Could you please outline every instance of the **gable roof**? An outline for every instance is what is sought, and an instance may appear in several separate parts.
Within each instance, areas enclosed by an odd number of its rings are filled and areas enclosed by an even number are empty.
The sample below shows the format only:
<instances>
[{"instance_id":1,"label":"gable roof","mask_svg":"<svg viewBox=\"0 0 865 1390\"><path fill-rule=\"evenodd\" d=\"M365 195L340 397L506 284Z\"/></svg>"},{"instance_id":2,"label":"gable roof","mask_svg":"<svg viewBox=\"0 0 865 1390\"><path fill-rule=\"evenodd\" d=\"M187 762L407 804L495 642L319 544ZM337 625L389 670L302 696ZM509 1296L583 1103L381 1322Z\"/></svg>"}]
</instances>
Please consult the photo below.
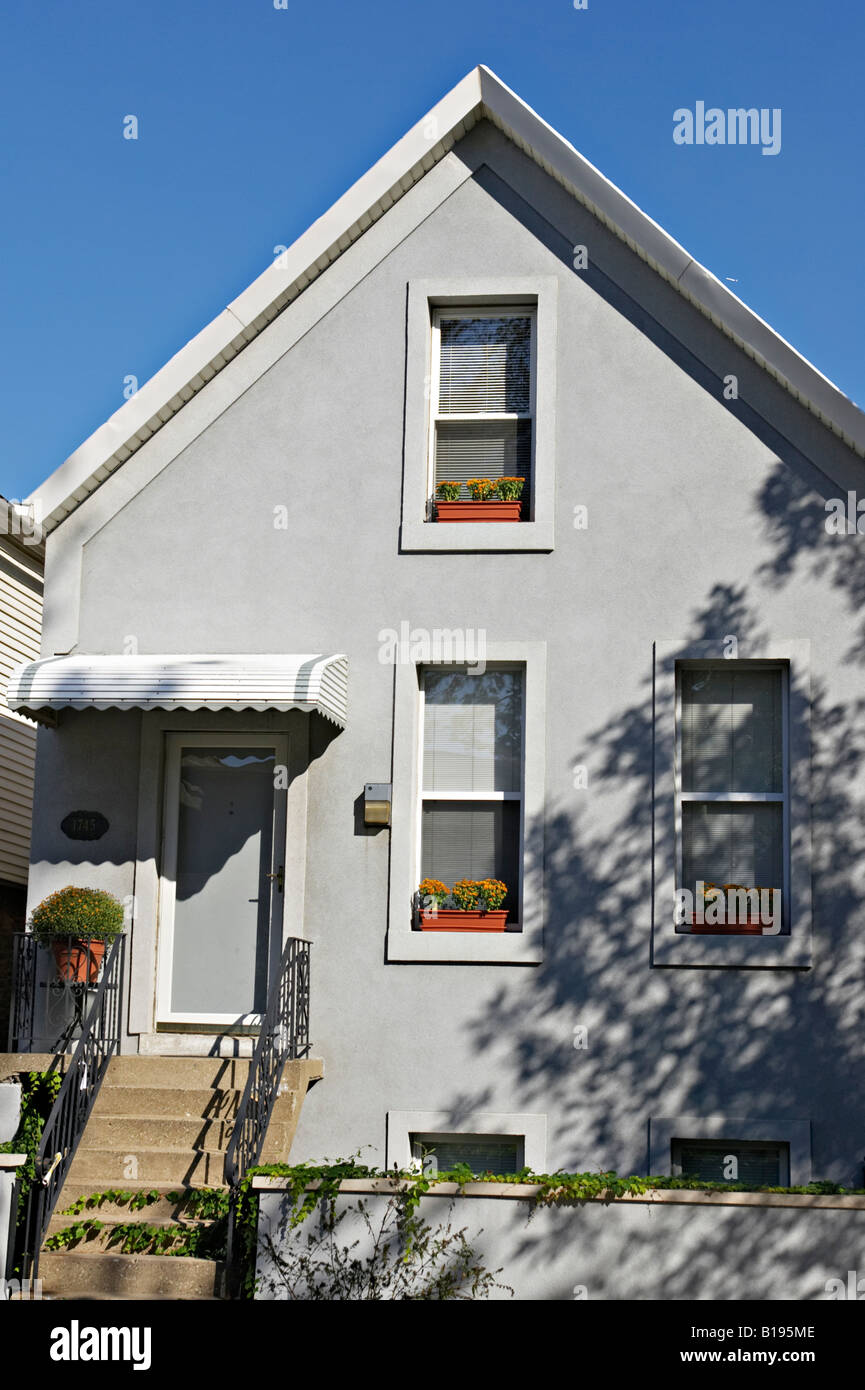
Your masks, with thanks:
<instances>
[{"instance_id":1,"label":"gable roof","mask_svg":"<svg viewBox=\"0 0 865 1390\"><path fill-rule=\"evenodd\" d=\"M865 413L606 178L484 65L469 73L273 263L72 454L27 500L41 503L44 530L49 533L193 397L315 279L437 163L479 120L488 119L498 128L855 451L865 458Z\"/></svg>"}]
</instances>

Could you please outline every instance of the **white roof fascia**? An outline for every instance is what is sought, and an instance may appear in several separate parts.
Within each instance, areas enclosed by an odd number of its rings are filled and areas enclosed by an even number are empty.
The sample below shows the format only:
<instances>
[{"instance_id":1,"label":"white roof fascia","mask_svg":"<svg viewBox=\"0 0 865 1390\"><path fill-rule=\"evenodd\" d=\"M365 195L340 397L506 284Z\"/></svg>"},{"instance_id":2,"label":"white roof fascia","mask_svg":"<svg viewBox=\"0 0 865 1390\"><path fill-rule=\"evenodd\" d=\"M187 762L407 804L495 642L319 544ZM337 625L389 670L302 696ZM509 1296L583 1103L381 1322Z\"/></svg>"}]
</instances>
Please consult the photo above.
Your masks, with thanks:
<instances>
[{"instance_id":1,"label":"white roof fascia","mask_svg":"<svg viewBox=\"0 0 865 1390\"><path fill-rule=\"evenodd\" d=\"M865 415L847 396L739 299L488 69L481 65L469 73L273 263L72 454L26 501L37 503L45 531L52 530L169 419L445 154L479 119L488 118L561 185L859 454L865 456Z\"/></svg>"}]
</instances>

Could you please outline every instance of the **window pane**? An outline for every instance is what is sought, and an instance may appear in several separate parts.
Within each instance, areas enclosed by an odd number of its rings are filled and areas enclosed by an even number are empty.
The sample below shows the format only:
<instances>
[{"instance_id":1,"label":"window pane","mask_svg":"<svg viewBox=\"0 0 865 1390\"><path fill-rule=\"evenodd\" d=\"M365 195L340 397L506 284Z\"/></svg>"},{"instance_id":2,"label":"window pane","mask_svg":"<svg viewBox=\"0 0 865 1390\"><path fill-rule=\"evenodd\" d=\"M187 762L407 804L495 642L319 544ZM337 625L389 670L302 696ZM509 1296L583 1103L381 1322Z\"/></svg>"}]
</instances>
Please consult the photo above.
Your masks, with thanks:
<instances>
[{"instance_id":1,"label":"window pane","mask_svg":"<svg viewBox=\"0 0 865 1390\"><path fill-rule=\"evenodd\" d=\"M504 421L485 421L437 422L435 449L435 484L445 481L462 483L461 497L468 499L470 495L464 483L470 478L485 477L493 480L503 477L521 477L525 479L522 500L527 507L531 485L532 421L528 420Z\"/></svg>"},{"instance_id":2,"label":"window pane","mask_svg":"<svg viewBox=\"0 0 865 1390\"><path fill-rule=\"evenodd\" d=\"M693 893L698 880L719 885L736 884L749 888L755 887L781 889L783 874L782 838L783 817L781 803L717 803L687 802L682 804L683 820L683 886Z\"/></svg>"},{"instance_id":3,"label":"window pane","mask_svg":"<svg viewBox=\"0 0 865 1390\"><path fill-rule=\"evenodd\" d=\"M763 1186L787 1185L789 1145L740 1143L675 1141L673 1148L674 1165L680 1166L682 1175L694 1176L705 1182L738 1182ZM727 1162L731 1156L737 1160L737 1178L725 1176L732 1170Z\"/></svg>"},{"instance_id":4,"label":"window pane","mask_svg":"<svg viewBox=\"0 0 865 1390\"><path fill-rule=\"evenodd\" d=\"M480 412L526 413L530 410L531 322L530 316L505 316L499 317L442 319L440 325L441 357L439 396L439 414L462 414Z\"/></svg>"},{"instance_id":5,"label":"window pane","mask_svg":"<svg viewBox=\"0 0 865 1390\"><path fill-rule=\"evenodd\" d=\"M508 921L515 921L519 887L518 862L520 803L516 801L486 803L459 801L431 801L423 803L422 812L421 876L439 879L450 888L460 879L480 880L495 877L507 885L508 893L503 905L508 911Z\"/></svg>"},{"instance_id":6,"label":"window pane","mask_svg":"<svg viewBox=\"0 0 865 1390\"><path fill-rule=\"evenodd\" d=\"M783 789L781 700L782 698L781 670L737 670L729 664L725 669L684 669L681 674L682 710L682 790L693 792L729 792L780 793Z\"/></svg>"},{"instance_id":7,"label":"window pane","mask_svg":"<svg viewBox=\"0 0 865 1390\"><path fill-rule=\"evenodd\" d=\"M522 671L489 670L480 676L461 671L425 672L423 787L424 791L489 791L520 792L522 779Z\"/></svg>"},{"instance_id":8,"label":"window pane","mask_svg":"<svg viewBox=\"0 0 865 1390\"><path fill-rule=\"evenodd\" d=\"M489 1172L496 1174L517 1173L522 1166L522 1141L517 1138L492 1136L474 1139L465 1139L457 1136L440 1138L434 1135L411 1135L413 1157L423 1159L424 1155L433 1154L439 1171L446 1171L465 1163L477 1176Z\"/></svg>"}]
</instances>

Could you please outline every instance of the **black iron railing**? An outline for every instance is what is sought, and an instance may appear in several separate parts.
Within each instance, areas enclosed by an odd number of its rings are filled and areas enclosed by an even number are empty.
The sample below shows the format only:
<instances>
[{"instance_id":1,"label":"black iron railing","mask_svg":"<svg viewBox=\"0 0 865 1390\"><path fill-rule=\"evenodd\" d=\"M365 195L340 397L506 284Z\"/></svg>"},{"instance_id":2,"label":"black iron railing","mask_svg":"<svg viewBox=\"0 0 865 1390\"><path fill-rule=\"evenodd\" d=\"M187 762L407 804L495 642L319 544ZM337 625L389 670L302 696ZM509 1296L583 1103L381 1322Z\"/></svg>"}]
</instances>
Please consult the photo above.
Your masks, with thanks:
<instances>
[{"instance_id":1,"label":"black iron railing","mask_svg":"<svg viewBox=\"0 0 865 1390\"><path fill-rule=\"evenodd\" d=\"M231 1194L227 1236L226 1261L231 1280L236 1236L239 1186L246 1173L259 1162L271 1117L275 1106L285 1062L309 1055L310 942L289 937L282 953L279 977L271 990L225 1157L224 1180Z\"/></svg>"},{"instance_id":2,"label":"black iron railing","mask_svg":"<svg viewBox=\"0 0 865 1390\"><path fill-rule=\"evenodd\" d=\"M44 1129L35 1159L35 1176L28 1195L26 1216L21 1226L15 1254L15 1263L22 1277L35 1276L38 1270L39 1254L54 1207L67 1175L113 1054L119 1050L121 1027L121 992L126 937L121 935L110 945L96 967L102 971L98 980L91 981L90 972L94 965L90 950L86 950L84 963L67 961L65 969L83 974L80 984L82 1002L92 992L92 999L84 1014L84 1001L77 1007L82 1030Z\"/></svg>"},{"instance_id":3,"label":"black iron railing","mask_svg":"<svg viewBox=\"0 0 865 1390\"><path fill-rule=\"evenodd\" d=\"M12 990L8 1045L9 1052L51 1052L58 1056L70 1050L70 1045L83 1030L85 1013L100 978L106 947L105 940L85 937L71 933L54 933L42 940L24 932L13 935Z\"/></svg>"}]
</instances>

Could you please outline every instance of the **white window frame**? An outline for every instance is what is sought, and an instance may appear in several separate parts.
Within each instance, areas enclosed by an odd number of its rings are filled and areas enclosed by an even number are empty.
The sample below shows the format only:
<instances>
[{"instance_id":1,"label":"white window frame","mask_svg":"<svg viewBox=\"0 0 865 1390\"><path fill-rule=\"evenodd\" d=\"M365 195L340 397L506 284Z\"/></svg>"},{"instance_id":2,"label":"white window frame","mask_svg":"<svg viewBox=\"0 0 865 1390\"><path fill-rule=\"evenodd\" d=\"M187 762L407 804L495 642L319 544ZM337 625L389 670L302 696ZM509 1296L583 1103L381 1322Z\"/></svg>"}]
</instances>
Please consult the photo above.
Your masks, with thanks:
<instances>
[{"instance_id":1,"label":"white window frame","mask_svg":"<svg viewBox=\"0 0 865 1390\"><path fill-rule=\"evenodd\" d=\"M537 302L522 305L506 303L496 306L438 306L432 308L430 387L429 436L427 476L428 510L432 508L435 497L435 465L437 428L440 423L475 423L528 420L532 423L531 442L530 491L527 499L529 522L534 514L537 378ZM529 409L527 413L505 412L480 412L441 414L439 410L441 367L441 319L495 319L503 317L528 317L530 321L530 386ZM428 513L427 524L439 524ZM507 523L484 523L502 525Z\"/></svg>"},{"instance_id":2,"label":"white window frame","mask_svg":"<svg viewBox=\"0 0 865 1390\"><path fill-rule=\"evenodd\" d=\"M722 661L676 661L676 750L675 773L676 797L676 885L695 893L695 886L684 883L684 853L683 804L688 803L744 804L755 803L782 804L782 911L781 934L789 933L790 841L789 713L789 665L783 662L751 661L735 658L726 663L735 669L772 671L780 673L781 707L781 749L783 776L782 792L776 793L735 792L714 793L686 792L682 789L683 763L682 674L687 671L724 669Z\"/></svg>"},{"instance_id":3,"label":"white window frame","mask_svg":"<svg viewBox=\"0 0 865 1390\"><path fill-rule=\"evenodd\" d=\"M485 670L519 671L521 675L520 768L520 788L519 792L483 791L429 792L425 790L423 775L426 710L425 693L425 674L436 669L444 671L451 670L456 672L467 669L462 665L450 665L430 662L419 665L419 692L420 706L417 783L418 787L417 827L415 851L415 880L420 883L422 855L422 820L424 804L429 801L459 801L485 803L500 801L516 801L520 803L518 850L518 882L516 886L517 910L517 925L522 929L523 884L525 852L525 749L526 727L526 672L524 663L487 661Z\"/></svg>"},{"instance_id":4,"label":"white window frame","mask_svg":"<svg viewBox=\"0 0 865 1390\"><path fill-rule=\"evenodd\" d=\"M729 646L726 637L715 640L658 639L654 646L653 844L653 891L650 901L651 959L653 967L810 968L812 961L810 678L810 642L806 639L739 640L735 659L787 666L787 742L789 878L784 929L779 935L701 934L676 931L676 892L681 877L677 823L678 794L677 663L721 663Z\"/></svg>"},{"instance_id":5,"label":"white window frame","mask_svg":"<svg viewBox=\"0 0 865 1390\"><path fill-rule=\"evenodd\" d=\"M805 1186L812 1181L812 1154L811 1123L809 1119L769 1116L762 1118L721 1113L651 1117L649 1124L649 1176L673 1176L672 1145L674 1140L688 1142L710 1142L725 1141L731 1144L751 1142L787 1144L789 1151L789 1181L783 1186Z\"/></svg>"},{"instance_id":6,"label":"white window frame","mask_svg":"<svg viewBox=\"0 0 865 1390\"><path fill-rule=\"evenodd\" d=\"M387 961L403 961L538 964L543 960L544 896L543 851L545 796L546 705L546 642L499 642L487 638L485 657L488 666L523 666L523 798L521 820L523 858L520 881L519 931L470 933L424 932L412 929L412 908L419 882L419 821L422 745L421 670L438 664L427 660L396 660L394 680L394 735ZM443 667L453 667L453 661L442 662Z\"/></svg>"},{"instance_id":7,"label":"white window frame","mask_svg":"<svg viewBox=\"0 0 865 1390\"><path fill-rule=\"evenodd\" d=\"M555 545L555 484L558 276L552 275L527 276L451 277L432 280L414 279L408 280L406 338L406 380L400 549L404 552L551 552ZM534 307L533 417L531 517L529 521L490 523L429 524L426 519L431 487L431 395L438 392L438 362L433 360L432 322L435 311L483 310L496 314L529 305Z\"/></svg>"},{"instance_id":8,"label":"white window frame","mask_svg":"<svg viewBox=\"0 0 865 1390\"><path fill-rule=\"evenodd\" d=\"M396 1163L401 1170L410 1170L416 1163L412 1154L411 1134L430 1134L442 1139L455 1138L473 1139L491 1136L522 1139L523 1145L523 1164L535 1173L547 1172L547 1117L545 1113L506 1113L448 1110L432 1111L387 1111L386 1169L391 1170Z\"/></svg>"}]
</instances>

